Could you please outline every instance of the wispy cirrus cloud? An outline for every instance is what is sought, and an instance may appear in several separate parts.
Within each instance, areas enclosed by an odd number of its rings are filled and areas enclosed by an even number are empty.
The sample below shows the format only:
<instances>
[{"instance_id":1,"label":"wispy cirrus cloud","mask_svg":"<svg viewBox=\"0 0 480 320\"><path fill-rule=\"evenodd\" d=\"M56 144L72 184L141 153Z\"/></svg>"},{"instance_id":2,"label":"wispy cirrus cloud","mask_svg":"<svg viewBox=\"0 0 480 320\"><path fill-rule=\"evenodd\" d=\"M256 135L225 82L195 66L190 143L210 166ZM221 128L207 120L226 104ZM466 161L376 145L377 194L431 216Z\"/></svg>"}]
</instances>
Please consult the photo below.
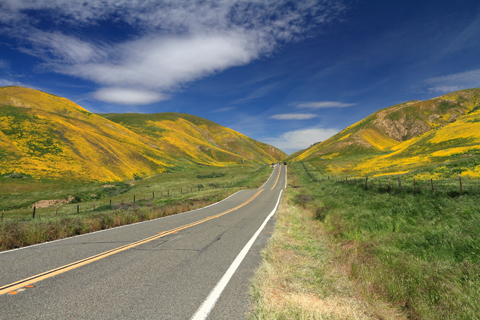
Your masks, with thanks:
<instances>
[{"instance_id":1,"label":"wispy cirrus cloud","mask_svg":"<svg viewBox=\"0 0 480 320\"><path fill-rule=\"evenodd\" d=\"M345 103L333 101L315 101L311 102L296 102L291 105L298 107L297 108L313 109L334 108L342 108L357 105L354 103Z\"/></svg>"},{"instance_id":2,"label":"wispy cirrus cloud","mask_svg":"<svg viewBox=\"0 0 480 320\"><path fill-rule=\"evenodd\" d=\"M237 108L235 107L222 107L224 108L219 108L212 111L210 112L217 113L221 113L231 111Z\"/></svg>"},{"instance_id":3,"label":"wispy cirrus cloud","mask_svg":"<svg viewBox=\"0 0 480 320\"><path fill-rule=\"evenodd\" d=\"M309 128L291 131L284 133L280 137L276 138L271 138L263 139L263 141L276 147L280 149L289 154L290 154L299 150L304 149L317 142L323 141L329 138L339 132L340 130L332 128L326 128L312 127L314 128Z\"/></svg>"},{"instance_id":4,"label":"wispy cirrus cloud","mask_svg":"<svg viewBox=\"0 0 480 320\"><path fill-rule=\"evenodd\" d=\"M271 119L280 120L306 120L315 118L318 116L315 114L293 113L289 113L287 114L279 114L273 115L270 117Z\"/></svg>"},{"instance_id":5,"label":"wispy cirrus cloud","mask_svg":"<svg viewBox=\"0 0 480 320\"><path fill-rule=\"evenodd\" d=\"M470 71L452 74L444 76L427 79L425 82L429 86L431 86L427 89L431 92L435 92L446 93L458 90L470 88L480 87L480 69L470 70Z\"/></svg>"},{"instance_id":6,"label":"wispy cirrus cloud","mask_svg":"<svg viewBox=\"0 0 480 320\"><path fill-rule=\"evenodd\" d=\"M0 3L0 32L21 39L23 52L36 56L43 60L45 69L95 82L102 88L94 95L97 99L110 102L135 104L136 96L139 104L152 101L155 93L159 101L168 93L187 83L216 73L235 66L240 66L271 53L281 43L296 41L309 32L336 19L346 8L340 0L316 0L297 2L282 0L234 0L230 1L214 0L193 1L181 0L146 1L114 0L36 0L5 0ZM129 25L134 31L135 36L113 41L91 35L91 28L113 18ZM123 100L127 95L118 95L113 89L129 88L132 99ZM47 18L51 25L49 29L43 29L42 20Z\"/></svg>"}]
</instances>

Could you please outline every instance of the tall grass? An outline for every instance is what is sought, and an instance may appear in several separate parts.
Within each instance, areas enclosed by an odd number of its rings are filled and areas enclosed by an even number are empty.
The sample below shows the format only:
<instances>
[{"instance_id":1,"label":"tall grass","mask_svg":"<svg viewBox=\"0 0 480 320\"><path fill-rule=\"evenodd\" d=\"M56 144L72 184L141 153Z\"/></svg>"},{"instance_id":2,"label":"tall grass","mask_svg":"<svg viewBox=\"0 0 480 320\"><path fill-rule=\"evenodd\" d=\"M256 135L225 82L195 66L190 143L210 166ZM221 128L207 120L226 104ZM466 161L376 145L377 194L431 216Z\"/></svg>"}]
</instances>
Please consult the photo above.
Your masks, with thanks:
<instances>
[{"instance_id":1,"label":"tall grass","mask_svg":"<svg viewBox=\"0 0 480 320\"><path fill-rule=\"evenodd\" d=\"M463 193L438 190L433 192L421 189L417 192L407 189L387 191L386 186L381 189L377 183L372 190L369 181L367 192L364 183L346 183L344 179L333 178L320 181L315 181L309 176L300 163L295 163L292 170L299 176L301 183L307 191L303 194L313 199L304 205L316 212L338 244L338 257L347 267L349 274L357 283L362 294L371 301L380 300L392 302L407 313L411 319L480 319L480 214L478 192Z\"/></svg>"}]
</instances>

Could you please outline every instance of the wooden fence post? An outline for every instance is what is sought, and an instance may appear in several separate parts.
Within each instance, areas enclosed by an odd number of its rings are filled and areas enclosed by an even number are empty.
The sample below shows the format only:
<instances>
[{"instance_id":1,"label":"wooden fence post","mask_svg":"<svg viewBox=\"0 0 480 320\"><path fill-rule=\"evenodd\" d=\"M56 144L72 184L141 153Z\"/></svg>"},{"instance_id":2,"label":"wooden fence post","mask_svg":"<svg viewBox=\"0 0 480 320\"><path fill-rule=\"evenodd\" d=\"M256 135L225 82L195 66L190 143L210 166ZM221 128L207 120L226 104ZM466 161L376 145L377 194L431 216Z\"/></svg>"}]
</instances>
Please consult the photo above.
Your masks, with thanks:
<instances>
[{"instance_id":1,"label":"wooden fence post","mask_svg":"<svg viewBox=\"0 0 480 320\"><path fill-rule=\"evenodd\" d=\"M402 177L398 176L398 181L400 192L402 189L401 182L401 178Z\"/></svg>"},{"instance_id":2,"label":"wooden fence post","mask_svg":"<svg viewBox=\"0 0 480 320\"><path fill-rule=\"evenodd\" d=\"M136 199L135 198L135 194L133 197L133 201L135 204Z\"/></svg>"},{"instance_id":3,"label":"wooden fence post","mask_svg":"<svg viewBox=\"0 0 480 320\"><path fill-rule=\"evenodd\" d=\"M391 180L389 177L389 181L388 192L392 191L391 190Z\"/></svg>"},{"instance_id":4,"label":"wooden fence post","mask_svg":"<svg viewBox=\"0 0 480 320\"><path fill-rule=\"evenodd\" d=\"M79 213L79 205L77 205L77 213Z\"/></svg>"},{"instance_id":5,"label":"wooden fence post","mask_svg":"<svg viewBox=\"0 0 480 320\"><path fill-rule=\"evenodd\" d=\"M169 196L169 189L167 189L167 196Z\"/></svg>"},{"instance_id":6,"label":"wooden fence post","mask_svg":"<svg viewBox=\"0 0 480 320\"><path fill-rule=\"evenodd\" d=\"M112 203L112 202L111 198L110 201L110 207Z\"/></svg>"},{"instance_id":7,"label":"wooden fence post","mask_svg":"<svg viewBox=\"0 0 480 320\"><path fill-rule=\"evenodd\" d=\"M379 178L379 187L381 190L381 178Z\"/></svg>"},{"instance_id":8,"label":"wooden fence post","mask_svg":"<svg viewBox=\"0 0 480 320\"><path fill-rule=\"evenodd\" d=\"M58 215L58 204L56 207L56 215Z\"/></svg>"},{"instance_id":9,"label":"wooden fence post","mask_svg":"<svg viewBox=\"0 0 480 320\"><path fill-rule=\"evenodd\" d=\"M373 191L373 178L371 178L371 187Z\"/></svg>"},{"instance_id":10,"label":"wooden fence post","mask_svg":"<svg viewBox=\"0 0 480 320\"><path fill-rule=\"evenodd\" d=\"M33 218L35 218L36 207L34 205L33 210Z\"/></svg>"},{"instance_id":11,"label":"wooden fence post","mask_svg":"<svg viewBox=\"0 0 480 320\"><path fill-rule=\"evenodd\" d=\"M93 206L93 210L95 210L96 206L94 202Z\"/></svg>"},{"instance_id":12,"label":"wooden fence post","mask_svg":"<svg viewBox=\"0 0 480 320\"><path fill-rule=\"evenodd\" d=\"M432 178L431 181L431 190L434 191L433 180Z\"/></svg>"},{"instance_id":13,"label":"wooden fence post","mask_svg":"<svg viewBox=\"0 0 480 320\"><path fill-rule=\"evenodd\" d=\"M365 188L365 190L368 190L368 177L366 177Z\"/></svg>"},{"instance_id":14,"label":"wooden fence post","mask_svg":"<svg viewBox=\"0 0 480 320\"><path fill-rule=\"evenodd\" d=\"M154 199L155 198L155 194L153 190L152 195L152 199Z\"/></svg>"}]
</instances>

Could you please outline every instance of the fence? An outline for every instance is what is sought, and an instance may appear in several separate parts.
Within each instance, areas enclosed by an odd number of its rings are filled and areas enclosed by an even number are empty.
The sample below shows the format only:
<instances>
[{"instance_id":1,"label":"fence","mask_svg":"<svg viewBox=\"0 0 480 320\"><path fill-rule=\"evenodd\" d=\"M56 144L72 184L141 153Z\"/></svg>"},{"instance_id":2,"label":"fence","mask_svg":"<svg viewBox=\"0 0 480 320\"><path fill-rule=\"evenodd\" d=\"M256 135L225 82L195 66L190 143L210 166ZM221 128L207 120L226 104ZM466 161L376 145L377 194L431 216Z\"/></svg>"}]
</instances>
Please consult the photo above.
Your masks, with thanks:
<instances>
[{"instance_id":1,"label":"fence","mask_svg":"<svg viewBox=\"0 0 480 320\"><path fill-rule=\"evenodd\" d=\"M182 187L178 187L174 189L168 189L153 191L146 193L125 194L124 197L115 199L100 199L93 201L82 203L55 205L47 207L38 207L34 205L29 208L21 209L12 209L8 210L2 209L0 222L4 222L6 214L11 215L20 216L24 217L16 220L25 220L29 215L33 220L40 215L56 216L60 215L98 212L106 210L124 209L142 206L152 206L153 204L149 202L158 199L172 198L185 194L200 193L198 192L223 188L242 187L237 185L240 181L223 184L210 183L205 186L198 184L194 186ZM254 174L258 172L256 170Z\"/></svg>"},{"instance_id":2,"label":"fence","mask_svg":"<svg viewBox=\"0 0 480 320\"><path fill-rule=\"evenodd\" d=\"M386 175L375 177L341 176L337 175L321 175L321 179L316 175L312 174L302 161L303 168L311 179L317 182L329 180L336 182L355 185L367 190L382 192L407 193L419 194L427 192L442 192L451 196L455 196L465 194L476 194L480 195L480 180L464 177L459 174L457 178L431 179L419 179L414 175Z\"/></svg>"}]
</instances>

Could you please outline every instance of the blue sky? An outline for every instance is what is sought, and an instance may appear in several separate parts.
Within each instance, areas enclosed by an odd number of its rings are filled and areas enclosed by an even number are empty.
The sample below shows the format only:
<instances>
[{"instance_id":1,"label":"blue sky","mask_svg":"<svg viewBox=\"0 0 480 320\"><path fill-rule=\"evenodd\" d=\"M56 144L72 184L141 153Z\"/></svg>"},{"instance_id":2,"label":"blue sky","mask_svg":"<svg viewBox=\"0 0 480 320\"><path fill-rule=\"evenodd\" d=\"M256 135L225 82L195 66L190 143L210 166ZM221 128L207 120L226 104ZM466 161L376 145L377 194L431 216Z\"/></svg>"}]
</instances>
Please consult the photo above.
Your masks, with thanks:
<instances>
[{"instance_id":1,"label":"blue sky","mask_svg":"<svg viewBox=\"0 0 480 320\"><path fill-rule=\"evenodd\" d=\"M378 110L404 101L429 99L455 90L480 86L480 3L476 1L409 0L349 1L312 0L296 1L272 0L164 0L1 0L0 5L0 86L15 85L30 87L65 97L95 113L118 112L183 112L203 117L291 153L323 140Z\"/></svg>"}]
</instances>

